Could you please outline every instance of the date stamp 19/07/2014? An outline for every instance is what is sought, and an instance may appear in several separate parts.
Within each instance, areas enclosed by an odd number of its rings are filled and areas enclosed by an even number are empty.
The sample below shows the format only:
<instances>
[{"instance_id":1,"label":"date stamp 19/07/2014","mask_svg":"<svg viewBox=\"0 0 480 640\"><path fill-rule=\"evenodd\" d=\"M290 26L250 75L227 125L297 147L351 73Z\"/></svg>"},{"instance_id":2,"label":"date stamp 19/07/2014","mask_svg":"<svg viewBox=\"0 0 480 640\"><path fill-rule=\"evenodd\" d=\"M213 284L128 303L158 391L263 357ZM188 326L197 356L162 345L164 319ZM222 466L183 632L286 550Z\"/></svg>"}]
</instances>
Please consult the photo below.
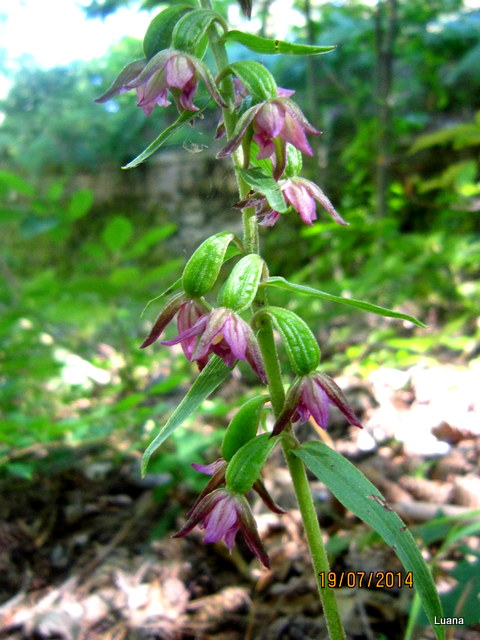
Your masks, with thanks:
<instances>
[{"instance_id":1,"label":"date stamp 19/07/2014","mask_svg":"<svg viewBox=\"0 0 480 640\"><path fill-rule=\"evenodd\" d=\"M405 587L412 588L414 587L412 572L405 573L388 571L384 572L380 571L376 572L350 571L338 573L332 571L319 573L321 587L340 588L385 588L389 589ZM464 624L464 618L459 617L453 618L439 618L435 617L434 625L455 626Z\"/></svg>"},{"instance_id":2,"label":"date stamp 19/07/2014","mask_svg":"<svg viewBox=\"0 0 480 640\"><path fill-rule=\"evenodd\" d=\"M412 589L414 585L412 572L405 573L388 571L384 572L380 571L376 572L350 571L338 573L332 571L319 573L321 587L340 588L344 587L349 588L369 588L373 589L378 588L389 589L407 587Z\"/></svg>"},{"instance_id":3,"label":"date stamp 19/07/2014","mask_svg":"<svg viewBox=\"0 0 480 640\"><path fill-rule=\"evenodd\" d=\"M376 572L350 571L338 573L332 571L319 573L321 587L340 588L385 588L389 589L405 587L412 588L414 587L412 572L405 573L388 571L384 572L380 571ZM434 624L446 626L459 626L464 625L464 618L460 617L448 618L439 618L435 617Z\"/></svg>"}]
</instances>

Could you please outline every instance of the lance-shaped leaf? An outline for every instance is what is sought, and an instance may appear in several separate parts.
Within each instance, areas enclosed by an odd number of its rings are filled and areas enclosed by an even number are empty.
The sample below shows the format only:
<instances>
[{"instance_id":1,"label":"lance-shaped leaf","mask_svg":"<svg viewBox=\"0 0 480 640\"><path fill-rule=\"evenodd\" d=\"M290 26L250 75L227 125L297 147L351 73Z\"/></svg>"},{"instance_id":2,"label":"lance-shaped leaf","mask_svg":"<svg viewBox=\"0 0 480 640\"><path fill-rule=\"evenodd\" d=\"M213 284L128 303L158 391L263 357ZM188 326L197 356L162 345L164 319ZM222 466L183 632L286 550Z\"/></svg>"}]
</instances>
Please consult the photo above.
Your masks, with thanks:
<instances>
[{"instance_id":1,"label":"lance-shaped leaf","mask_svg":"<svg viewBox=\"0 0 480 640\"><path fill-rule=\"evenodd\" d=\"M239 449L233 456L228 465L225 476L227 489L243 494L247 493L256 482L267 459L278 442L278 438L272 438L270 433L265 433L250 440Z\"/></svg>"},{"instance_id":2,"label":"lance-shaped leaf","mask_svg":"<svg viewBox=\"0 0 480 640\"><path fill-rule=\"evenodd\" d=\"M157 53L162 50L170 48L172 37L172 33L177 22L187 13L193 10L195 7L185 4L181 4L171 6L161 12L151 21L144 38L143 43L143 48L146 58L150 59Z\"/></svg>"},{"instance_id":3,"label":"lance-shaped leaf","mask_svg":"<svg viewBox=\"0 0 480 640\"><path fill-rule=\"evenodd\" d=\"M263 395L252 398L242 405L230 422L225 433L222 444L221 451L223 459L229 461L236 452L240 448L256 435L261 416L265 403L269 396Z\"/></svg>"},{"instance_id":4,"label":"lance-shaped leaf","mask_svg":"<svg viewBox=\"0 0 480 640\"><path fill-rule=\"evenodd\" d=\"M122 169L131 169L136 167L146 160L163 146L171 136L182 128L188 123L203 112L207 106L209 99L208 97L200 107L198 111L191 111L185 110L174 123L165 129L146 149L130 162L122 167Z\"/></svg>"},{"instance_id":5,"label":"lance-shaped leaf","mask_svg":"<svg viewBox=\"0 0 480 640\"><path fill-rule=\"evenodd\" d=\"M376 487L352 464L344 457L321 442L307 442L298 448L291 450L332 492L345 507L377 531L385 541L396 553L407 572L412 572L414 585L438 640L445 639L445 627L435 624L435 618L440 619L442 615L442 607L430 572L414 539L401 519L390 507Z\"/></svg>"},{"instance_id":6,"label":"lance-shaped leaf","mask_svg":"<svg viewBox=\"0 0 480 640\"><path fill-rule=\"evenodd\" d=\"M182 17L176 24L172 36L172 48L189 53L193 54L201 43L202 39L211 25L216 21L226 31L228 27L221 15L210 9L195 9Z\"/></svg>"},{"instance_id":7,"label":"lance-shaped leaf","mask_svg":"<svg viewBox=\"0 0 480 640\"><path fill-rule=\"evenodd\" d=\"M146 304L142 311L141 316L143 316L147 310L150 306L150 305L159 300L165 296L180 288L182 284L182 278L178 278L175 282L171 284L165 289L157 296L149 300Z\"/></svg>"},{"instance_id":8,"label":"lance-shaped leaf","mask_svg":"<svg viewBox=\"0 0 480 640\"><path fill-rule=\"evenodd\" d=\"M231 30L222 38L226 41L234 41L239 43L251 50L263 54L281 54L304 55L316 55L330 52L336 48L336 46L318 46L290 43L282 40L266 38L236 30Z\"/></svg>"},{"instance_id":9,"label":"lance-shaped leaf","mask_svg":"<svg viewBox=\"0 0 480 640\"><path fill-rule=\"evenodd\" d=\"M222 359L214 355L199 375L186 395L155 438L146 449L143 455L141 469L143 475L145 475L150 457L177 428L182 425L185 420L197 410L200 406L211 394L228 376L233 368L225 365Z\"/></svg>"},{"instance_id":10,"label":"lance-shaped leaf","mask_svg":"<svg viewBox=\"0 0 480 640\"><path fill-rule=\"evenodd\" d=\"M249 254L241 259L232 270L219 295L219 304L240 313L251 305L255 298L261 278L266 266L262 258L257 254Z\"/></svg>"},{"instance_id":11,"label":"lance-shaped leaf","mask_svg":"<svg viewBox=\"0 0 480 640\"><path fill-rule=\"evenodd\" d=\"M334 295L311 287L292 283L281 277L275 276L270 278L261 285L279 288L285 290L310 296L342 304L383 316L406 320L424 329L427 325L410 315L396 311L363 301Z\"/></svg>"},{"instance_id":12,"label":"lance-shaped leaf","mask_svg":"<svg viewBox=\"0 0 480 640\"><path fill-rule=\"evenodd\" d=\"M224 78L230 74L238 78L245 86L255 102L262 102L277 96L277 86L273 75L261 64L255 61L247 60L249 61L238 61L227 66L219 75L217 81L221 82Z\"/></svg>"},{"instance_id":13,"label":"lance-shaped leaf","mask_svg":"<svg viewBox=\"0 0 480 640\"><path fill-rule=\"evenodd\" d=\"M254 167L250 169L237 169L243 180L255 191L264 194L271 208L276 211L283 213L289 209L279 185L270 174L259 167Z\"/></svg>"}]
</instances>

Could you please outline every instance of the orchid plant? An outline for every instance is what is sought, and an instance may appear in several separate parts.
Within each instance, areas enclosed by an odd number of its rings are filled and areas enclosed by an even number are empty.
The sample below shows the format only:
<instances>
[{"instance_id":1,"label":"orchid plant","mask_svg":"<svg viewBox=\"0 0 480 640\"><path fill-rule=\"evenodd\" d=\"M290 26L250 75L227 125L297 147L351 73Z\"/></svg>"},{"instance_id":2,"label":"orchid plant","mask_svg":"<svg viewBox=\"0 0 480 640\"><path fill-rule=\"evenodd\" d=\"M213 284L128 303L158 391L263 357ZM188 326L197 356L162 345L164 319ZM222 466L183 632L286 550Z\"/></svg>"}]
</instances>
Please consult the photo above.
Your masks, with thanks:
<instances>
[{"instance_id":1,"label":"orchid plant","mask_svg":"<svg viewBox=\"0 0 480 640\"><path fill-rule=\"evenodd\" d=\"M287 214L297 213L304 224L312 225L317 217L317 203L338 225L348 225L319 186L301 176L303 154L313 156L308 137L321 135L292 99L293 91L279 87L267 68L254 60L230 62L227 55L228 42L236 42L260 54L317 55L332 51L335 47L294 44L231 30L222 15L213 10L209 0L200 0L200 4L175 4L161 11L152 21L144 38L144 58L130 62L97 102L104 103L121 93L135 89L139 106L147 116L175 102L179 118L125 168L133 168L155 153L174 132L200 117L212 99L222 111L216 137L226 139L217 157L231 157L238 186L239 200L231 205L242 213L243 237L223 230L205 240L187 262L181 279L168 288L160 297L168 298L141 347L147 348L158 340L169 323L175 320L179 334L171 340L159 340L163 346L180 344L187 359L195 363L200 371L187 394L144 453L142 469L144 473L151 456L227 377L239 361L247 362L266 390L241 406L225 430L220 458L211 464L193 467L211 478L187 515L186 522L174 537L186 536L197 525L204 529L206 542L224 541L231 551L238 531L260 562L268 568L270 559L259 534L248 500L251 489L257 492L271 512L285 513L270 496L262 480L262 470L273 449L281 446L292 480L304 526L330 639L346 637L334 592L325 579L330 570L306 473L308 467L348 509L376 529L397 554L408 572L412 572L414 583L431 623L442 616L439 599L430 573L410 532L378 491L349 461L317 439L300 445L295 434L295 426L311 418L326 430L330 405L336 405L350 425L363 427L336 382L320 370L320 349L314 334L301 317L288 309L271 305L269 298L275 288L355 307L364 310L425 325L410 316L351 298L344 298L310 287L298 285L269 273L268 262L260 253L259 226L274 227ZM218 287L223 264L236 260L214 301L211 292ZM287 353L290 373L283 372L278 350L280 342ZM211 70L202 59L210 47L216 68ZM202 102L196 95L200 81L210 96ZM244 15L251 16L250 0L240 0ZM263 417L268 410L274 416L270 432ZM444 627L435 625L436 638L444 638Z\"/></svg>"}]
</instances>

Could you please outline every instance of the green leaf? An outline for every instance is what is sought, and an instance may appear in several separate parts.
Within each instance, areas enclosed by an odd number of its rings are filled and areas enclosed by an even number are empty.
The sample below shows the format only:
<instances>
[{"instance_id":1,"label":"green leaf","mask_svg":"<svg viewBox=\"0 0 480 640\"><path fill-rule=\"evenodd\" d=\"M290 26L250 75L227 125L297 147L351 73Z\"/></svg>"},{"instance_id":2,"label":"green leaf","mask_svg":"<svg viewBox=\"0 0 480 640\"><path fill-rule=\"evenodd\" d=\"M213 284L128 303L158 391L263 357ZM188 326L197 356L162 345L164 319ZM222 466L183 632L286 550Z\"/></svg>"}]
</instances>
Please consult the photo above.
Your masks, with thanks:
<instances>
[{"instance_id":1,"label":"green leaf","mask_svg":"<svg viewBox=\"0 0 480 640\"><path fill-rule=\"evenodd\" d=\"M172 48L181 51L194 54L201 43L204 36L213 22L217 22L226 30L227 26L220 14L210 9L196 9L184 15L176 24L172 36Z\"/></svg>"},{"instance_id":2,"label":"green leaf","mask_svg":"<svg viewBox=\"0 0 480 640\"><path fill-rule=\"evenodd\" d=\"M131 236L133 231L133 224L124 216L115 216L108 224L101 234L104 242L111 251L117 251L123 248Z\"/></svg>"},{"instance_id":3,"label":"green leaf","mask_svg":"<svg viewBox=\"0 0 480 640\"><path fill-rule=\"evenodd\" d=\"M6 208L0 207L0 224L8 224L12 222L16 221L20 219L28 213L24 210L10 208Z\"/></svg>"},{"instance_id":4,"label":"green leaf","mask_svg":"<svg viewBox=\"0 0 480 640\"><path fill-rule=\"evenodd\" d=\"M226 472L225 479L226 488L238 493L244 494L251 490L253 485L259 477L264 464L278 442L278 438L272 438L270 433L264 433L249 440L237 450L229 462Z\"/></svg>"},{"instance_id":5,"label":"green leaf","mask_svg":"<svg viewBox=\"0 0 480 640\"><path fill-rule=\"evenodd\" d=\"M430 572L413 537L397 514L391 510L383 497L373 484L352 464L341 455L323 443L317 442L307 442L298 449L291 450L293 454L300 458L304 463L331 491L344 506L377 531L398 556L407 572L413 572L414 586L421 599L424 608L438 640L445 638L444 626L434 625L435 617L442 617L442 607Z\"/></svg>"},{"instance_id":6,"label":"green leaf","mask_svg":"<svg viewBox=\"0 0 480 640\"><path fill-rule=\"evenodd\" d=\"M129 169L134 168L143 162L159 149L171 136L196 117L199 117L201 113L205 110L209 101L209 98L203 102L203 106L200 107L198 111L193 111L185 110L174 123L165 129L146 149L130 162L122 167L122 169Z\"/></svg>"},{"instance_id":7,"label":"green leaf","mask_svg":"<svg viewBox=\"0 0 480 640\"><path fill-rule=\"evenodd\" d=\"M289 208L285 200L282 192L278 184L272 176L258 167L255 167L250 169L238 169L238 171L245 182L256 191L263 193L272 209L282 213L286 212Z\"/></svg>"},{"instance_id":8,"label":"green leaf","mask_svg":"<svg viewBox=\"0 0 480 640\"><path fill-rule=\"evenodd\" d=\"M170 48L170 44L172 39L172 33L176 24L187 12L192 11L194 7L184 4L180 4L171 6L161 12L151 21L144 38L143 43L143 48L146 58L150 59L157 53L162 50Z\"/></svg>"},{"instance_id":9,"label":"green leaf","mask_svg":"<svg viewBox=\"0 0 480 640\"><path fill-rule=\"evenodd\" d=\"M422 135L415 141L409 150L408 154L413 154L428 148L439 145L453 144L454 148L458 149L467 146L479 144L480 126L477 124L466 123L451 127L441 129L437 131Z\"/></svg>"},{"instance_id":10,"label":"green leaf","mask_svg":"<svg viewBox=\"0 0 480 640\"><path fill-rule=\"evenodd\" d=\"M316 46L300 44L296 44L276 39L269 39L235 30L231 30L222 38L227 41L234 41L243 45L249 49L258 53L267 54L281 54L304 55L316 55L326 53L334 50L337 46Z\"/></svg>"},{"instance_id":11,"label":"green leaf","mask_svg":"<svg viewBox=\"0 0 480 640\"><path fill-rule=\"evenodd\" d=\"M260 395L250 399L241 406L230 422L225 432L221 448L221 454L224 460L229 461L233 456L242 446L256 435L256 434L265 403L269 397L265 395Z\"/></svg>"},{"instance_id":12,"label":"green leaf","mask_svg":"<svg viewBox=\"0 0 480 640\"><path fill-rule=\"evenodd\" d=\"M75 220L80 218L89 212L93 204L94 197L93 192L87 189L83 189L77 191L73 194L68 206L68 216L70 220Z\"/></svg>"},{"instance_id":13,"label":"green leaf","mask_svg":"<svg viewBox=\"0 0 480 640\"><path fill-rule=\"evenodd\" d=\"M182 282L182 276L173 283L167 287L164 291L154 298L148 301L141 313L141 318L153 302L159 300L171 292L181 288Z\"/></svg>"},{"instance_id":14,"label":"green leaf","mask_svg":"<svg viewBox=\"0 0 480 640\"><path fill-rule=\"evenodd\" d=\"M393 311L393 310L369 303L364 301L338 296L307 286L292 283L281 277L274 276L269 278L264 284L264 286L270 286L297 293L299 293L326 300L346 305L383 316L407 320L425 329L427 325L410 315Z\"/></svg>"},{"instance_id":15,"label":"green leaf","mask_svg":"<svg viewBox=\"0 0 480 640\"><path fill-rule=\"evenodd\" d=\"M203 370L199 375L186 395L155 438L147 448L142 457L142 476L145 475L149 460L151 456L176 429L195 411L196 411L203 402L229 375L233 368L225 365L222 359L214 355Z\"/></svg>"},{"instance_id":16,"label":"green leaf","mask_svg":"<svg viewBox=\"0 0 480 640\"><path fill-rule=\"evenodd\" d=\"M27 196L33 196L35 192L34 187L18 175L14 173L6 171L0 171L0 193L4 194L8 193L8 190L12 190Z\"/></svg>"},{"instance_id":17,"label":"green leaf","mask_svg":"<svg viewBox=\"0 0 480 640\"><path fill-rule=\"evenodd\" d=\"M137 258L142 256L147 253L151 246L161 242L171 236L176 231L177 227L175 224L171 223L162 225L162 226L150 229L143 234L124 255L125 258Z\"/></svg>"},{"instance_id":18,"label":"green leaf","mask_svg":"<svg viewBox=\"0 0 480 640\"><path fill-rule=\"evenodd\" d=\"M237 77L246 87L256 103L277 97L277 86L273 75L261 64L255 61L250 60L246 61L239 61L231 64L222 71L217 79L219 83L226 75L231 74Z\"/></svg>"},{"instance_id":19,"label":"green leaf","mask_svg":"<svg viewBox=\"0 0 480 640\"><path fill-rule=\"evenodd\" d=\"M262 275L266 267L262 258L257 254L249 254L241 259L232 270L219 295L219 304L240 313L249 307L255 298Z\"/></svg>"}]
</instances>

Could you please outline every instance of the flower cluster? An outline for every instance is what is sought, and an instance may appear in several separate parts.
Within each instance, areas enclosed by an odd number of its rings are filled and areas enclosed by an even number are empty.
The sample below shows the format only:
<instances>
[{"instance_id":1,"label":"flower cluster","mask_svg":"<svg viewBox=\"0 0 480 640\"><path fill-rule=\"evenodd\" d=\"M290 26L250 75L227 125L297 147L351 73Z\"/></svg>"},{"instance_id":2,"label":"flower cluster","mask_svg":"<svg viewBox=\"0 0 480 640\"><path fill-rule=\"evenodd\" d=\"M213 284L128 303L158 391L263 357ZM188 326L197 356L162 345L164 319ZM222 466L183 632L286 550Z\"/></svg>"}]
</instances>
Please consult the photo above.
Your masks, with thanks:
<instances>
[{"instance_id":1,"label":"flower cluster","mask_svg":"<svg viewBox=\"0 0 480 640\"><path fill-rule=\"evenodd\" d=\"M186 358L203 370L212 355L219 356L229 368L239 361L247 362L263 384L281 385L281 379L273 383L266 375L279 377L277 362L273 367L264 341L262 351L259 343L264 317L276 318L296 379L288 391L283 408L277 416L272 432L256 436L267 395L258 396L244 405L227 428L221 458L210 465L193 465L196 470L212 477L187 514L187 521L174 537L186 536L196 525L205 530L205 542L224 541L231 551L239 531L257 558L268 568L269 561L246 497L253 489L273 513L285 513L271 498L261 478L261 470L277 441L276 436L296 422L313 417L323 428L327 427L330 404L337 406L351 425L362 426L334 381L316 370L320 360L320 352L314 335L301 319L290 311L265 306L259 287L269 283L268 268L246 230L243 244L232 232L221 232L208 239L197 249L185 268L182 278L182 291L172 296L158 316L141 348L146 348L160 339L168 325L175 320L178 332L175 338L159 340L166 346L181 345ZM234 156L237 169L250 174L252 190L235 206L239 209L256 208L249 214L251 221L270 228L279 220L281 212L295 210L304 224L312 225L317 218L317 202L339 225L348 225L317 184L300 176L302 154L313 156L310 137L322 134L307 119L292 98L294 91L278 87L269 71L258 63L241 61L226 66L215 79L202 59L206 38L220 25L232 36L222 18L210 10L173 5L165 10L165 25L156 19L144 47L146 58L128 64L109 88L96 102L103 103L126 91L136 91L138 107L149 117L156 107L166 107L174 102L181 116L172 127L179 127L199 115L200 108L195 102L200 79L215 103L224 110L217 138L228 132L228 137L217 157ZM234 254L226 255L231 240L243 255L220 290L216 308L204 298L215 287L224 263ZM240 0L244 11L249 14L251 7L250 0ZM158 145L153 144L141 155L143 161ZM207 369L201 380L207 379L212 370ZM259 171L264 180L255 181ZM251 321L244 319L250 313Z\"/></svg>"}]
</instances>

